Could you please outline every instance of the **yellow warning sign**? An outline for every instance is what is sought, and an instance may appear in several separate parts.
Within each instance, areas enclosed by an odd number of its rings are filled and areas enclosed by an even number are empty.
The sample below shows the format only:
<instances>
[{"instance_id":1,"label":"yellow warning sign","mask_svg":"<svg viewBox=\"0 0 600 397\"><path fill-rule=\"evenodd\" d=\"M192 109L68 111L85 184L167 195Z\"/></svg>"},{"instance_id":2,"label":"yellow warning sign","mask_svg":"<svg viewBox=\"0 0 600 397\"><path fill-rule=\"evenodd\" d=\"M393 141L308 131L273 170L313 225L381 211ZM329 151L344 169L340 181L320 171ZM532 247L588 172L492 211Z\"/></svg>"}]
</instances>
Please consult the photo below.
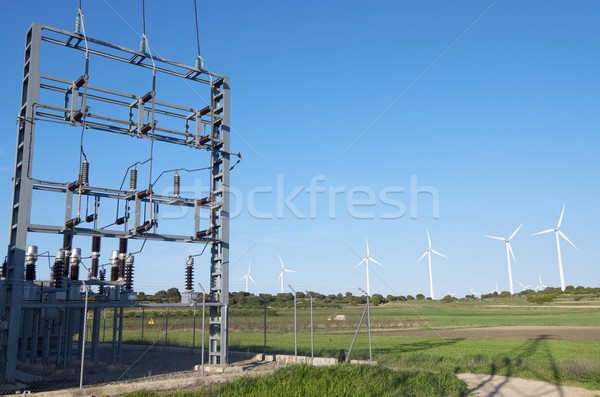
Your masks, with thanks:
<instances>
[{"instance_id":1,"label":"yellow warning sign","mask_svg":"<svg viewBox=\"0 0 600 397\"><path fill-rule=\"evenodd\" d=\"M152 317L148 322L148 325L154 325L155 323Z\"/></svg>"}]
</instances>

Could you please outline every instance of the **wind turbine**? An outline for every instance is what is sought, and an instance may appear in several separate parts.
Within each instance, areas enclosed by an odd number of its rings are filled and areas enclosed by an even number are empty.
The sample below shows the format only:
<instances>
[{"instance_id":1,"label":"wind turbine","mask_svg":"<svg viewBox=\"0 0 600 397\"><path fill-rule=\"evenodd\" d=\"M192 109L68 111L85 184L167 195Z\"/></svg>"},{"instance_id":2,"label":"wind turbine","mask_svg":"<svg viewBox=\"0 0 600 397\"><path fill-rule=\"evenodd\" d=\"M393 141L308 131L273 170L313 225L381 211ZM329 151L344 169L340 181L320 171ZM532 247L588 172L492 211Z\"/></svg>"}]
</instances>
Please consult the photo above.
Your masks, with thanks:
<instances>
[{"instance_id":1,"label":"wind turbine","mask_svg":"<svg viewBox=\"0 0 600 397\"><path fill-rule=\"evenodd\" d=\"M538 274L538 278L539 282L537 286L535 287L535 291L538 292L546 288L547 288L547 286L543 284L542 280L541 279L541 275Z\"/></svg>"},{"instance_id":2,"label":"wind turbine","mask_svg":"<svg viewBox=\"0 0 600 397\"><path fill-rule=\"evenodd\" d=\"M280 273L278 279L281 283L281 293L284 293L284 276L285 272L295 272L295 270L287 269L286 269L282 260L281 256L279 256L279 259L281 264L281 268Z\"/></svg>"},{"instance_id":3,"label":"wind turbine","mask_svg":"<svg viewBox=\"0 0 600 397\"><path fill-rule=\"evenodd\" d=\"M360 266L360 265L364 263L365 265L366 272L367 296L371 296L370 290L369 269L369 261L371 261L380 266L383 267L383 265L373 258L370 255L368 240L367 238L366 240L366 251L367 249L366 256L354 267L356 268Z\"/></svg>"},{"instance_id":4,"label":"wind turbine","mask_svg":"<svg viewBox=\"0 0 600 397\"><path fill-rule=\"evenodd\" d=\"M241 279L241 280L245 280L245 292L249 292L248 285L249 284L248 281L251 280L253 284L257 285L256 284L254 280L250 274L251 268L251 262L249 262L249 265L248 270Z\"/></svg>"},{"instance_id":5,"label":"wind turbine","mask_svg":"<svg viewBox=\"0 0 600 397\"><path fill-rule=\"evenodd\" d=\"M511 245L510 241L517 233L523 225L523 223L507 238L486 235L486 237L497 240L504 241L506 246L507 263L508 271L509 282L510 294L512 295L514 294L513 285L511 265L511 260L510 258L512 255L513 261L517 262L516 261Z\"/></svg>"},{"instance_id":6,"label":"wind turbine","mask_svg":"<svg viewBox=\"0 0 600 397\"><path fill-rule=\"evenodd\" d=\"M471 287L470 285L469 288L470 291L472 296L473 295L475 297L479 296L480 298L481 294L482 293L477 292L474 292L472 288Z\"/></svg>"},{"instance_id":7,"label":"wind turbine","mask_svg":"<svg viewBox=\"0 0 600 397\"><path fill-rule=\"evenodd\" d=\"M446 291L451 298L455 298L456 294L447 289L446 290Z\"/></svg>"},{"instance_id":8,"label":"wind turbine","mask_svg":"<svg viewBox=\"0 0 600 397\"><path fill-rule=\"evenodd\" d=\"M558 259L561 290L563 291L565 290L565 286L563 268L561 252L560 245L560 237L566 240L572 246L577 249L577 248L567 237L560 229L562 222L564 214L565 209L565 205L563 205L562 211L556 227L532 234L534 236L548 233L555 232Z\"/></svg>"},{"instance_id":9,"label":"wind turbine","mask_svg":"<svg viewBox=\"0 0 600 397\"><path fill-rule=\"evenodd\" d=\"M417 263L421 261L425 256L428 256L429 277L430 289L430 296L433 301L434 298L434 294L432 276L431 255L432 253L442 257L447 258L445 255L437 251L432 249L432 246L430 236L427 229L428 246L423 255L418 259Z\"/></svg>"},{"instance_id":10,"label":"wind turbine","mask_svg":"<svg viewBox=\"0 0 600 397\"><path fill-rule=\"evenodd\" d=\"M491 290L488 294L500 294L499 288L499 284L497 281L496 284L495 289Z\"/></svg>"},{"instance_id":11,"label":"wind turbine","mask_svg":"<svg viewBox=\"0 0 600 397\"><path fill-rule=\"evenodd\" d=\"M531 288L533 286L531 285L525 285L520 282L517 279L517 283L521 286L521 292L522 292Z\"/></svg>"}]
</instances>

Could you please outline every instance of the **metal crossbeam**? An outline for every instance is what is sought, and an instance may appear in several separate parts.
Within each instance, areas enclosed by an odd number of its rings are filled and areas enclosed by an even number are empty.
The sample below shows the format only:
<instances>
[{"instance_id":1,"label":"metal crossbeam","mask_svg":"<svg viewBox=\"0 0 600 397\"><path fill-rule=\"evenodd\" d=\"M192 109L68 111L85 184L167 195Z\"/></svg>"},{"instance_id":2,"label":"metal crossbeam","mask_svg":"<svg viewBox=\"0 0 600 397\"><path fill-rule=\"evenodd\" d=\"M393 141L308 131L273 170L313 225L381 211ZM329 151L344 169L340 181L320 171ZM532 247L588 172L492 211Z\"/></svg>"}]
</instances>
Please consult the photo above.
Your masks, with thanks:
<instances>
[{"instance_id":1,"label":"metal crossbeam","mask_svg":"<svg viewBox=\"0 0 600 397\"><path fill-rule=\"evenodd\" d=\"M17 138L6 277L0 283L0 382L14 382L18 358L32 353L19 352L25 344L21 338L33 338L31 332L22 333L22 316L30 318L37 309L55 307L56 302L44 303L24 299L25 289L37 286L32 280L25 280L25 255L28 233L50 233L159 241L211 244L209 306L210 313L209 357L212 364L227 364L228 346L227 330L229 282L229 192L230 154L229 81L227 77L138 51L48 26L33 24L27 33L26 40L21 106L18 119ZM149 139L210 152L211 191L208 198L191 198L154 194L149 187L146 193L95 186L78 186L76 190L70 189L68 182L46 181L34 178L32 172L34 161L33 151L36 129L46 129L48 123L58 123L66 126L113 133L135 138ZM164 74L206 86L210 91L210 103L195 107L169 103L157 100L154 92L141 95L89 84L86 74L73 81L64 76L40 75L42 46L59 47L88 52L92 63L96 57L128 64L135 68L152 69L159 77ZM122 200L131 219L125 220L121 231L99 227L95 217L90 227L82 227L76 222L69 224L75 195L94 198L96 212L100 199ZM140 233L140 210L142 203L151 204L150 209L155 216L160 205L195 208L194 226L190 226L190 235L161 234L154 223ZM37 190L65 196L65 225L31 224L32 190ZM133 305L126 299L90 302L90 309L114 308L114 322L122 321L123 308ZM124 110L116 114L90 111L90 104L99 103ZM200 209L210 212L210 224L206 230L199 230ZM155 116L173 120L171 128L157 125ZM83 310L82 302L72 302L67 305L74 313ZM154 117L150 123L144 120L150 103ZM113 290L120 291L121 285L102 284ZM118 360L118 348L113 347L113 359ZM52 287L44 287L44 294L52 293ZM70 279L67 285L76 285L79 281ZM40 100L41 92L51 93ZM59 104L51 100L60 97Z\"/></svg>"}]
</instances>

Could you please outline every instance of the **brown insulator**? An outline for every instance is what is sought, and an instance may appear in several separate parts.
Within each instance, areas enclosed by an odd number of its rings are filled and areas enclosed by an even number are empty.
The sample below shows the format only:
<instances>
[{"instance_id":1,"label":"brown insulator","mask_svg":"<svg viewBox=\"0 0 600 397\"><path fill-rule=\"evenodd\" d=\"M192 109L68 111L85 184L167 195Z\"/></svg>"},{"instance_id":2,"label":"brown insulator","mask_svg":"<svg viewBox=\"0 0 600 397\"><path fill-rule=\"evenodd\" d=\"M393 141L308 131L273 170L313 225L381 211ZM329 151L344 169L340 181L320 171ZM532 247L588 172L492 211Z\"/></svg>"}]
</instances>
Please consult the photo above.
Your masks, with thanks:
<instances>
[{"instance_id":1,"label":"brown insulator","mask_svg":"<svg viewBox=\"0 0 600 397\"><path fill-rule=\"evenodd\" d=\"M81 223L81 218L78 216L74 218L69 220L65 223L65 227L69 229L73 229L76 226Z\"/></svg>"},{"instance_id":2,"label":"brown insulator","mask_svg":"<svg viewBox=\"0 0 600 397\"><path fill-rule=\"evenodd\" d=\"M32 281L36 279L36 268L35 263L27 263L25 267L25 279L28 281Z\"/></svg>"},{"instance_id":3,"label":"brown insulator","mask_svg":"<svg viewBox=\"0 0 600 397\"><path fill-rule=\"evenodd\" d=\"M199 115L202 116L206 115L210 113L210 108L211 107L207 106L206 107L202 109L199 111Z\"/></svg>"},{"instance_id":4,"label":"brown insulator","mask_svg":"<svg viewBox=\"0 0 600 397\"><path fill-rule=\"evenodd\" d=\"M119 276L119 251L117 250L112 250L111 255L109 260L111 265L111 281L114 281L118 280Z\"/></svg>"},{"instance_id":5,"label":"brown insulator","mask_svg":"<svg viewBox=\"0 0 600 397\"><path fill-rule=\"evenodd\" d=\"M83 113L81 110L78 110L71 116L72 120L77 122L81 120L82 119L84 114Z\"/></svg>"},{"instance_id":6,"label":"brown insulator","mask_svg":"<svg viewBox=\"0 0 600 397\"><path fill-rule=\"evenodd\" d=\"M134 263L134 259L133 255L129 254L126 259L125 276L125 290L128 291L132 291L133 283Z\"/></svg>"},{"instance_id":7,"label":"brown insulator","mask_svg":"<svg viewBox=\"0 0 600 397\"><path fill-rule=\"evenodd\" d=\"M101 237L99 236L93 236L92 239L92 247L91 251L99 253L101 249Z\"/></svg>"},{"instance_id":8,"label":"brown insulator","mask_svg":"<svg viewBox=\"0 0 600 397\"><path fill-rule=\"evenodd\" d=\"M68 190L72 192L78 189L80 185L80 181L78 180L73 182L68 185Z\"/></svg>"},{"instance_id":9,"label":"brown insulator","mask_svg":"<svg viewBox=\"0 0 600 397\"><path fill-rule=\"evenodd\" d=\"M136 232L137 234L141 234L148 231L150 229L151 229L154 224L154 222L150 220L148 220L141 225L136 228Z\"/></svg>"},{"instance_id":10,"label":"brown insulator","mask_svg":"<svg viewBox=\"0 0 600 397\"><path fill-rule=\"evenodd\" d=\"M131 169L130 174L130 190L134 191L137 190L137 174L138 172L135 166Z\"/></svg>"},{"instance_id":11,"label":"brown insulator","mask_svg":"<svg viewBox=\"0 0 600 397\"><path fill-rule=\"evenodd\" d=\"M101 240L100 236L92 236L92 244L91 255L92 259L91 264L92 262L91 269L91 278L96 279L98 275L98 271L99 261L100 254Z\"/></svg>"},{"instance_id":12,"label":"brown insulator","mask_svg":"<svg viewBox=\"0 0 600 397\"><path fill-rule=\"evenodd\" d=\"M211 233L211 229L206 229L208 230L201 230L196 233L196 237L198 238L202 238L207 236Z\"/></svg>"},{"instance_id":13,"label":"brown insulator","mask_svg":"<svg viewBox=\"0 0 600 397\"><path fill-rule=\"evenodd\" d=\"M141 127L140 132L141 134L145 134L149 132L152 128L152 125L150 124L145 124Z\"/></svg>"},{"instance_id":14,"label":"brown insulator","mask_svg":"<svg viewBox=\"0 0 600 397\"><path fill-rule=\"evenodd\" d=\"M125 270L126 254L122 253L119 253L118 260L118 278L124 279L125 275Z\"/></svg>"},{"instance_id":15,"label":"brown insulator","mask_svg":"<svg viewBox=\"0 0 600 397\"><path fill-rule=\"evenodd\" d=\"M207 135L208 136L204 136L200 138L198 142L199 142L200 145L204 145L205 144L212 139L211 138L211 137Z\"/></svg>"},{"instance_id":16,"label":"brown insulator","mask_svg":"<svg viewBox=\"0 0 600 397\"><path fill-rule=\"evenodd\" d=\"M112 266L111 269L111 281L117 281L118 279L118 270L119 270L117 266Z\"/></svg>"},{"instance_id":17,"label":"brown insulator","mask_svg":"<svg viewBox=\"0 0 600 397\"><path fill-rule=\"evenodd\" d=\"M82 162L81 169L81 177L80 175L82 185L87 186L89 183L89 163L86 159Z\"/></svg>"},{"instance_id":18,"label":"brown insulator","mask_svg":"<svg viewBox=\"0 0 600 397\"><path fill-rule=\"evenodd\" d=\"M178 173L176 172L174 176L174 194L175 196L179 196L180 194L180 177Z\"/></svg>"},{"instance_id":19,"label":"brown insulator","mask_svg":"<svg viewBox=\"0 0 600 397\"><path fill-rule=\"evenodd\" d=\"M71 263L71 280L78 280L79 278L79 265L74 263Z\"/></svg>"},{"instance_id":20,"label":"brown insulator","mask_svg":"<svg viewBox=\"0 0 600 397\"><path fill-rule=\"evenodd\" d=\"M63 250L71 250L72 246L73 236L72 234L66 234L63 234Z\"/></svg>"},{"instance_id":21,"label":"brown insulator","mask_svg":"<svg viewBox=\"0 0 600 397\"><path fill-rule=\"evenodd\" d=\"M127 217L124 216L124 217L117 218L115 222L116 225L120 225L124 224L127 218Z\"/></svg>"},{"instance_id":22,"label":"brown insulator","mask_svg":"<svg viewBox=\"0 0 600 397\"><path fill-rule=\"evenodd\" d=\"M79 278L79 269L81 258L81 249L79 248L72 248L71 253L70 261L71 265L71 280L78 280Z\"/></svg>"},{"instance_id":23,"label":"brown insulator","mask_svg":"<svg viewBox=\"0 0 600 397\"><path fill-rule=\"evenodd\" d=\"M144 104L151 100L154 96L154 93L151 91L149 92L140 98L141 100Z\"/></svg>"},{"instance_id":24,"label":"brown insulator","mask_svg":"<svg viewBox=\"0 0 600 397\"><path fill-rule=\"evenodd\" d=\"M199 199L197 202L198 205L201 206L205 205L211 202L211 197L204 197L206 198Z\"/></svg>"},{"instance_id":25,"label":"brown insulator","mask_svg":"<svg viewBox=\"0 0 600 397\"><path fill-rule=\"evenodd\" d=\"M69 275L69 271L70 255L70 251L66 250L64 252L64 260L62 270L62 276L64 277L68 277Z\"/></svg>"},{"instance_id":26,"label":"brown insulator","mask_svg":"<svg viewBox=\"0 0 600 397\"><path fill-rule=\"evenodd\" d=\"M151 190L152 189L147 189L145 190L144 190L137 192L137 198L141 200L147 197L152 193Z\"/></svg>"},{"instance_id":27,"label":"brown insulator","mask_svg":"<svg viewBox=\"0 0 600 397\"><path fill-rule=\"evenodd\" d=\"M192 257L188 255L188 258L186 262L186 290L190 291L193 290L193 264L194 262Z\"/></svg>"},{"instance_id":28,"label":"brown insulator","mask_svg":"<svg viewBox=\"0 0 600 397\"><path fill-rule=\"evenodd\" d=\"M99 280L101 281L105 281L106 277L106 271L104 267L99 270ZM99 289L99 294L103 294L104 290L104 286L100 284Z\"/></svg>"},{"instance_id":29,"label":"brown insulator","mask_svg":"<svg viewBox=\"0 0 600 397\"><path fill-rule=\"evenodd\" d=\"M53 266L53 287L56 288L60 288L62 284L63 260L56 260Z\"/></svg>"},{"instance_id":30,"label":"brown insulator","mask_svg":"<svg viewBox=\"0 0 600 397\"><path fill-rule=\"evenodd\" d=\"M97 214L94 213L94 214L87 215L85 219L85 222L89 223L95 221L97 218Z\"/></svg>"},{"instance_id":31,"label":"brown insulator","mask_svg":"<svg viewBox=\"0 0 600 397\"><path fill-rule=\"evenodd\" d=\"M119 241L119 253L123 253L123 254L127 253L128 243L128 239L124 238L120 238Z\"/></svg>"},{"instance_id":32,"label":"brown insulator","mask_svg":"<svg viewBox=\"0 0 600 397\"><path fill-rule=\"evenodd\" d=\"M85 75L83 75L77 79L74 83L75 87L80 88L84 85L87 79L87 76Z\"/></svg>"}]
</instances>

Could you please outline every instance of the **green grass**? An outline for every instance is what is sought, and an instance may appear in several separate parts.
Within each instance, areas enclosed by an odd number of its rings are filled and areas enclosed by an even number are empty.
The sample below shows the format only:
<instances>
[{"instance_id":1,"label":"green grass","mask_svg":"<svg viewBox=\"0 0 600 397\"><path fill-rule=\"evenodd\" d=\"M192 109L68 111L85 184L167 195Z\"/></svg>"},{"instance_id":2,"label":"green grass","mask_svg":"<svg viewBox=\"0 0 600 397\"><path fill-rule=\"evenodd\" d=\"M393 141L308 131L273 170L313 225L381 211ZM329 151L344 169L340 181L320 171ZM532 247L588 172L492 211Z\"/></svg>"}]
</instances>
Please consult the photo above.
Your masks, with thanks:
<instances>
[{"instance_id":1,"label":"green grass","mask_svg":"<svg viewBox=\"0 0 600 397\"><path fill-rule=\"evenodd\" d=\"M420 397L439 396L457 396L466 391L465 385L448 372L443 373L424 371L395 371L383 366L371 366L343 365L332 367L313 367L302 365L296 365L280 369L272 375L266 376L241 378L237 380L207 389L198 389L194 391L166 393L170 396L187 397L246 396L251 397L324 396L333 397L406 396ZM144 392L140 392L127 395L131 397L143 397L158 396L159 394Z\"/></svg>"},{"instance_id":2,"label":"green grass","mask_svg":"<svg viewBox=\"0 0 600 397\"><path fill-rule=\"evenodd\" d=\"M589 326L600 325L600 310L567 299L555 304L534 305L519 296L507 299L491 299L483 301L462 301L446 303L427 301L396 302L372 308L373 340L373 358L389 368L418 372L434 370L440 373L468 372L516 376L567 385L576 385L600 390L600 343L592 341L551 340L542 338L533 340L458 338L422 338L402 336L402 330L500 326L547 325ZM363 307L347 305L336 309L319 309L314 311L315 338L315 356L338 357L340 349L348 350ZM193 319L191 310L170 308L169 313L169 331L165 339L166 310L146 310L144 317L144 342L182 346L192 346ZM229 340L231 351L263 352L263 320L261 311L251 310L249 315L232 312L229 322L230 327ZM293 309L278 309L269 313L267 320L267 351L271 353L294 354ZM298 354L310 356L309 309L303 308L298 310ZM140 343L142 323L139 308L125 317L123 336L125 341ZM352 358L368 359L367 331L363 327L352 352ZM199 311L196 320L196 349L202 344ZM342 313L348 318L345 322L329 321L327 317ZM108 315L107 328L112 330L112 316ZM151 317L156 321L154 326L146 325ZM562 305L577 305L577 308L559 307Z\"/></svg>"}]
</instances>

